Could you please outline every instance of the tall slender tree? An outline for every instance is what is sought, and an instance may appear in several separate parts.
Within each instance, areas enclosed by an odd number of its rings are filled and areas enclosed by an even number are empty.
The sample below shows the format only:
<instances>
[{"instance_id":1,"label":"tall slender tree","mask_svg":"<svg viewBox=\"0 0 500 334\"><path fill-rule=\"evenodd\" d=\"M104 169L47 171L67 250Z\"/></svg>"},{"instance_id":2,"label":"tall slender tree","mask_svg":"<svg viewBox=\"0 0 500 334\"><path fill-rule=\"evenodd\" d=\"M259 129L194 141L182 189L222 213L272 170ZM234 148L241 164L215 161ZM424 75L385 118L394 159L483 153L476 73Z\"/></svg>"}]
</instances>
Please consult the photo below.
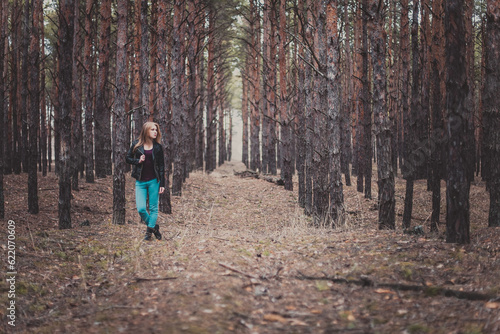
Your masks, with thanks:
<instances>
[{"instance_id":1,"label":"tall slender tree","mask_svg":"<svg viewBox=\"0 0 500 334\"><path fill-rule=\"evenodd\" d=\"M447 201L446 228L446 242L464 244L470 242L470 226L469 197L470 185L467 172L467 158L466 143L468 124L468 112L466 103L469 88L467 82L466 62L465 23L464 15L465 5L465 0L446 0L445 5L445 35L446 41L445 45L446 82L446 101L448 145L447 160L448 169L446 195Z\"/></svg>"},{"instance_id":2,"label":"tall slender tree","mask_svg":"<svg viewBox=\"0 0 500 334\"><path fill-rule=\"evenodd\" d=\"M305 64L303 60L305 53L305 49L303 40L305 35L305 22L306 0L299 0L297 9L298 13L298 38L300 39L298 42L298 55L301 59L298 62L297 105L297 149L296 166L298 178L298 202L301 207L305 207L305 184L306 152L306 128L305 105L305 96L306 92L305 83Z\"/></svg>"},{"instance_id":3,"label":"tall slender tree","mask_svg":"<svg viewBox=\"0 0 500 334\"><path fill-rule=\"evenodd\" d=\"M243 66L242 81L242 105L241 109L242 113L242 161L248 169L249 167L248 140L249 136L248 135L248 122L249 118L248 97L248 84L249 86L248 77L248 57L249 59L248 52L245 61L245 65Z\"/></svg>"},{"instance_id":4,"label":"tall slender tree","mask_svg":"<svg viewBox=\"0 0 500 334\"><path fill-rule=\"evenodd\" d=\"M41 103L40 108L40 150L42 165L42 176L46 176L48 167L47 146L48 137L47 130L47 105L45 89L46 89L45 48L45 35L44 24L40 24L40 41L41 45L40 56L40 99ZM39 1L39 7L38 12L40 16L39 20L43 23L44 12L43 5L43 1Z\"/></svg>"},{"instance_id":5,"label":"tall slender tree","mask_svg":"<svg viewBox=\"0 0 500 334\"><path fill-rule=\"evenodd\" d=\"M384 29L385 22L384 17L385 9L378 0L370 0L367 10L371 19L371 36L373 71L374 82L373 107L375 130L376 142L378 181L378 197L379 219L379 228L395 229L395 188L393 167L392 160L392 142L393 136L391 124L387 110L386 89L387 76L385 63L386 53L386 41Z\"/></svg>"},{"instance_id":6,"label":"tall slender tree","mask_svg":"<svg viewBox=\"0 0 500 334\"><path fill-rule=\"evenodd\" d=\"M267 98L269 102L268 109L267 129L268 133L267 154L266 154L268 162L268 172L273 175L277 175L277 145L278 141L277 134L277 124L276 122L278 109L277 108L277 69L276 56L277 54L276 31L278 20L276 16L278 12L277 9L277 0L270 0L269 17L270 24L268 55L267 54L269 69L269 76L267 80L268 83Z\"/></svg>"},{"instance_id":7,"label":"tall slender tree","mask_svg":"<svg viewBox=\"0 0 500 334\"><path fill-rule=\"evenodd\" d=\"M499 107L500 85L500 0L487 0L487 18L485 38L485 72L483 96L483 102L484 114L483 118L484 134L484 155L486 159L486 167L489 171L487 179L490 193L489 227L500 227L500 137L497 132L500 127L500 111Z\"/></svg>"},{"instance_id":8,"label":"tall slender tree","mask_svg":"<svg viewBox=\"0 0 500 334\"><path fill-rule=\"evenodd\" d=\"M158 81L158 89L159 97L158 102L159 124L162 132L166 134L163 138L164 156L167 157L166 166L167 166L166 170L171 170L168 166L172 163L167 159L170 157L169 132L167 132L169 114L168 103L168 95L167 91L169 86L167 62L167 45L168 41L167 20L168 7L166 1L160 1L158 9ZM172 213L172 208L170 194L170 178L168 172L165 178L165 190L159 201L159 210L164 213Z\"/></svg>"},{"instance_id":9,"label":"tall slender tree","mask_svg":"<svg viewBox=\"0 0 500 334\"><path fill-rule=\"evenodd\" d=\"M362 0L362 41L361 45L362 49L361 51L362 59L362 100L364 112L362 120L364 130L363 131L362 154L365 183L364 190L365 198L371 198L372 160L373 155L372 144L372 110L371 112L370 82L369 73L370 69L368 49L368 33L367 29L368 19L367 10L368 4L367 0Z\"/></svg>"},{"instance_id":10,"label":"tall slender tree","mask_svg":"<svg viewBox=\"0 0 500 334\"><path fill-rule=\"evenodd\" d=\"M326 64L328 84L328 120L329 156L330 212L329 213L330 218L334 224L338 223L342 220L344 215L343 210L344 202L341 175L341 100L340 92L341 78L340 69L339 40L337 27L338 23L338 18L337 9L338 3L334 0L329 0L326 5L326 20L327 56L327 64Z\"/></svg>"},{"instance_id":11,"label":"tall slender tree","mask_svg":"<svg viewBox=\"0 0 500 334\"><path fill-rule=\"evenodd\" d=\"M442 0L433 0L432 9L432 34L431 77L432 87L431 110L431 129L430 142L432 150L430 159L431 161L431 179L432 201L431 230L437 232L440 218L441 188L441 180L444 179L444 152L443 147L446 139L444 127L444 117L443 113L445 88L444 73L444 27L443 23L444 13Z\"/></svg>"},{"instance_id":12,"label":"tall slender tree","mask_svg":"<svg viewBox=\"0 0 500 334\"><path fill-rule=\"evenodd\" d=\"M22 23L21 47L20 52L21 56L20 79L20 120L21 138L19 143L20 147L20 153L22 165L22 172L29 172L29 145L28 120L29 98L29 57L30 49L29 51L31 28L31 15L30 1L24 1L24 7Z\"/></svg>"},{"instance_id":13,"label":"tall slender tree","mask_svg":"<svg viewBox=\"0 0 500 334\"><path fill-rule=\"evenodd\" d=\"M252 93L249 97L250 115L250 152L251 156L250 163L250 169L257 171L262 169L261 165L260 150L260 127L261 123L260 102L260 42L257 31L260 29L260 12L258 4L256 0L250 0L250 27L251 35L250 39L251 47L250 52L251 58L250 69L251 85Z\"/></svg>"},{"instance_id":14,"label":"tall slender tree","mask_svg":"<svg viewBox=\"0 0 500 334\"><path fill-rule=\"evenodd\" d=\"M59 123L61 131L61 150L59 158L59 228L64 229L71 228L71 160L71 125L72 76L73 57L72 52L66 52L73 49L74 10L75 0L60 0L59 5L58 56L60 68L58 72L59 76Z\"/></svg>"},{"instance_id":15,"label":"tall slender tree","mask_svg":"<svg viewBox=\"0 0 500 334\"><path fill-rule=\"evenodd\" d=\"M16 0L11 7L11 31L13 36L15 36L12 40L10 54L10 74L11 78L10 82L9 107L9 115L11 115L11 120L7 123L13 125L8 129L10 141L7 155L11 158L6 161L12 164L7 166L7 173L11 170L16 174L21 174L21 160L20 143L19 145L21 131L19 131L21 125L19 112L20 108L19 101L19 69L20 62L19 58L21 35L21 21L20 23L21 8L20 1Z\"/></svg>"},{"instance_id":16,"label":"tall slender tree","mask_svg":"<svg viewBox=\"0 0 500 334\"><path fill-rule=\"evenodd\" d=\"M407 0L402 0L401 25L401 37L400 37L402 61L402 110L404 153L404 163L402 167L403 176L406 180L406 184L405 203L403 215L403 228L408 229L411 224L411 217L413 202L413 195L414 177L412 174L414 171L414 167L411 163L411 156L413 152L413 139L414 135L412 125L414 121L412 117L417 108L416 99L418 99L418 91L416 83L417 80L413 81L412 92L412 104L410 110L409 103L409 89L410 85L409 76L409 65L410 55L408 47L409 45L408 41L410 37L409 30L409 5ZM418 22L414 18L418 18L418 14L414 14L413 18L412 33L412 44L413 60L412 65L417 74L418 80L418 71L415 66L418 65L418 41L416 38L418 31ZM415 0L416 4L419 0Z\"/></svg>"},{"instance_id":17,"label":"tall slender tree","mask_svg":"<svg viewBox=\"0 0 500 334\"><path fill-rule=\"evenodd\" d=\"M143 122L148 121L152 110L149 110L149 92L150 84L149 75L151 70L149 58L150 58L150 38L149 29L150 31L149 22L149 9L150 5L148 0L141 0L140 7L140 25L141 29L140 40L140 51L138 55L140 63L139 67L141 84L140 89L140 101L141 99L140 111Z\"/></svg>"},{"instance_id":18,"label":"tall slender tree","mask_svg":"<svg viewBox=\"0 0 500 334\"><path fill-rule=\"evenodd\" d=\"M184 166L185 160L183 156L184 152L185 142L183 134L183 129L185 125L186 116L185 114L186 110L183 101L184 97L185 57L183 50L185 25L183 17L184 13L183 8L185 5L185 0L176 0L174 3L173 28L172 33L173 38L172 51L172 71L171 75L172 85L172 113L173 147L173 161L174 167L172 185L172 194L176 196L180 196L182 192L182 185L184 178Z\"/></svg>"},{"instance_id":19,"label":"tall slender tree","mask_svg":"<svg viewBox=\"0 0 500 334\"><path fill-rule=\"evenodd\" d=\"M92 86L93 78L92 51L93 28L92 23L93 10L95 5L94 0L86 0L84 26L85 26L84 49L84 80L87 84L83 86L84 91L83 95L85 100L84 140L85 162L85 175L87 183L94 183L94 147L93 124L94 109L93 104L93 84Z\"/></svg>"},{"instance_id":20,"label":"tall slender tree","mask_svg":"<svg viewBox=\"0 0 500 334\"><path fill-rule=\"evenodd\" d=\"M126 116L127 80L128 74L126 71L127 49L127 0L119 0L117 4L117 42L116 65L116 95L114 107L113 127L114 155L113 194L113 224L125 224L126 204L125 193L125 168L126 164L125 159L129 141L127 137L126 120Z\"/></svg>"},{"instance_id":21,"label":"tall slender tree","mask_svg":"<svg viewBox=\"0 0 500 334\"><path fill-rule=\"evenodd\" d=\"M78 0L75 4L74 36L73 40L74 44L72 49L73 55L73 71L74 85L72 101L72 120L71 139L73 148L71 152L72 156L71 160L73 165L72 168L72 189L76 191L79 190L79 171L81 164L83 154L82 139L82 128L81 124L82 112L82 85L80 73L81 56L82 52L80 34L81 36L80 21L80 8Z\"/></svg>"},{"instance_id":22,"label":"tall slender tree","mask_svg":"<svg viewBox=\"0 0 500 334\"><path fill-rule=\"evenodd\" d=\"M351 52L351 48L349 8L349 0L344 0L344 17L345 41L345 71L344 75L345 79L344 88L344 104L341 108L341 132L342 130L341 139L342 144L341 155L341 168L345 178L345 182L346 186L351 186L350 169L350 164L352 159L351 140L351 112L353 108L353 101L352 97L353 91L353 85Z\"/></svg>"},{"instance_id":23,"label":"tall slender tree","mask_svg":"<svg viewBox=\"0 0 500 334\"><path fill-rule=\"evenodd\" d=\"M207 79L207 95L206 118L207 127L206 132L206 171L213 171L216 166L216 138L215 103L214 99L215 95L215 54L216 50L215 48L216 38L215 25L216 15L214 5L213 3L208 9L208 19L209 23L208 42ZM250 50L249 54L251 54Z\"/></svg>"},{"instance_id":24,"label":"tall slender tree","mask_svg":"<svg viewBox=\"0 0 500 334\"><path fill-rule=\"evenodd\" d=\"M354 109L355 123L355 132L353 133L354 149L353 174L357 175L357 192L364 192L364 177L365 171L363 155L365 154L363 150L363 143L365 142L364 135L365 130L363 124L365 108L363 101L363 84L362 77L363 73L362 62L362 11L361 2L358 1L356 9L355 31L354 36L355 36L354 47L355 48L354 75L356 79L354 85L354 101L355 105Z\"/></svg>"},{"instance_id":25,"label":"tall slender tree","mask_svg":"<svg viewBox=\"0 0 500 334\"><path fill-rule=\"evenodd\" d=\"M286 0L280 0L279 19L279 62L280 84L280 109L281 129L282 157L282 177L284 181L284 186L286 190L293 190L292 173L293 173L292 158L292 144L291 117L289 111L287 91L287 51L285 47L286 43L286 28L287 24L286 15Z\"/></svg>"},{"instance_id":26,"label":"tall slender tree","mask_svg":"<svg viewBox=\"0 0 500 334\"><path fill-rule=\"evenodd\" d=\"M29 59L30 85L30 95L29 132L28 178L28 211L32 214L38 214L39 210L38 195L38 180L37 171L38 149L38 137L40 114L40 32L40 27L43 23L41 21L41 16L39 12L40 8L40 0L34 0L32 3L32 13L31 35Z\"/></svg>"},{"instance_id":27,"label":"tall slender tree","mask_svg":"<svg viewBox=\"0 0 500 334\"><path fill-rule=\"evenodd\" d=\"M108 87L110 63L110 44L111 22L111 0L102 0L99 12L101 20L99 38L99 63L97 79L96 104L96 109L94 115L95 155L95 175L99 178L103 178L110 173L111 143L110 120L110 109L106 98L106 94Z\"/></svg>"},{"instance_id":28,"label":"tall slender tree","mask_svg":"<svg viewBox=\"0 0 500 334\"><path fill-rule=\"evenodd\" d=\"M329 142L323 139L328 138L327 129L328 95L328 83L326 79L326 71L328 51L327 49L326 12L326 1L321 1L316 8L317 17L316 22L315 45L315 52L317 56L318 68L316 73L314 86L316 91L314 117L314 130L313 145L314 149L313 158L313 213L316 225L327 224L330 222L329 215L329 196L330 196L328 179L329 175Z\"/></svg>"}]
</instances>

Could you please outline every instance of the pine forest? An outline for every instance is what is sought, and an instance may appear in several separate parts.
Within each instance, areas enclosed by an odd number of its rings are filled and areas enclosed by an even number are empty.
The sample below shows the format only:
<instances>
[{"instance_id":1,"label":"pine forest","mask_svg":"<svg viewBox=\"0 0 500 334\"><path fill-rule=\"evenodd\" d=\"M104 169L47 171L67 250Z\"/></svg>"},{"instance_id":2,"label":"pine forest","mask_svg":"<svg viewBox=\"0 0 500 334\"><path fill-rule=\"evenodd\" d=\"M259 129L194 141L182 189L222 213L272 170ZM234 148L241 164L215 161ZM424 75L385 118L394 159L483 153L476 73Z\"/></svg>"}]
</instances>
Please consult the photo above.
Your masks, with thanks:
<instances>
[{"instance_id":1,"label":"pine forest","mask_svg":"<svg viewBox=\"0 0 500 334\"><path fill-rule=\"evenodd\" d=\"M498 333L500 327L500 0L1 0L0 5L0 213L3 268L6 278L0 285L4 332L250 333ZM160 188L143 194L144 178Z\"/></svg>"}]
</instances>

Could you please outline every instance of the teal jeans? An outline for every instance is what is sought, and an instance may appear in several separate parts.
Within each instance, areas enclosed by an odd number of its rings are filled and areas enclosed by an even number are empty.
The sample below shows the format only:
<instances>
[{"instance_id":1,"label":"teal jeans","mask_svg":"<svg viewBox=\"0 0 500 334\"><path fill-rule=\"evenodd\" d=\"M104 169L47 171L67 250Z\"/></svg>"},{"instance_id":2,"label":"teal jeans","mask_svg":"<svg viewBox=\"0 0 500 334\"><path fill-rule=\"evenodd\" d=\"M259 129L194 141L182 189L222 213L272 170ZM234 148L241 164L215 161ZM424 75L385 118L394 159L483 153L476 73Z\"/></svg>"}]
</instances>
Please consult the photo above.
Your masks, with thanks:
<instances>
[{"instance_id":1,"label":"teal jeans","mask_svg":"<svg viewBox=\"0 0 500 334\"><path fill-rule=\"evenodd\" d=\"M157 179L153 179L149 181L136 181L135 187L136 203L137 209L140 216L142 220L146 223L148 227L153 228L155 227L158 216L159 188L159 182ZM149 212L146 204L148 195L149 195Z\"/></svg>"}]
</instances>

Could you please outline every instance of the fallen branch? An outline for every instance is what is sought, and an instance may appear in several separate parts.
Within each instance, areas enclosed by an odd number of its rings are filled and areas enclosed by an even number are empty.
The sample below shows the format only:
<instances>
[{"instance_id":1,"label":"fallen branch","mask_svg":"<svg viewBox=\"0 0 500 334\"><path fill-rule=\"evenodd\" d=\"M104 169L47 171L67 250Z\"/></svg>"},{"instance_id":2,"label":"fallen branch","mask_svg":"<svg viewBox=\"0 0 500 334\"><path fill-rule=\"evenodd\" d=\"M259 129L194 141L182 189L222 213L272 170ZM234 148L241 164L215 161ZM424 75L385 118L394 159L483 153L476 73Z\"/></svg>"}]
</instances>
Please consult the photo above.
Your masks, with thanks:
<instances>
[{"instance_id":1,"label":"fallen branch","mask_svg":"<svg viewBox=\"0 0 500 334\"><path fill-rule=\"evenodd\" d=\"M260 174L254 171L250 170L246 170L242 172L234 172L234 175L244 178L253 178L262 179L275 184L278 185L283 186L284 184L284 180L279 177L275 176L269 175Z\"/></svg>"},{"instance_id":2,"label":"fallen branch","mask_svg":"<svg viewBox=\"0 0 500 334\"><path fill-rule=\"evenodd\" d=\"M237 269L225 264L221 263L219 263L220 266L227 269L245 276L249 278L260 279L257 276L243 272Z\"/></svg>"},{"instance_id":3,"label":"fallen branch","mask_svg":"<svg viewBox=\"0 0 500 334\"><path fill-rule=\"evenodd\" d=\"M171 280L179 278L177 277L172 277L154 278L146 278L136 277L135 280L137 282L150 281L154 281Z\"/></svg>"},{"instance_id":4,"label":"fallen branch","mask_svg":"<svg viewBox=\"0 0 500 334\"><path fill-rule=\"evenodd\" d=\"M262 179L275 184L278 185L283 186L284 184L284 180L279 177L273 176L262 175L258 177L260 178L258 179Z\"/></svg>"},{"instance_id":5,"label":"fallen branch","mask_svg":"<svg viewBox=\"0 0 500 334\"><path fill-rule=\"evenodd\" d=\"M242 172L234 172L234 175L244 178L246 177L257 178L259 177L259 174L257 172L249 170L246 170Z\"/></svg>"},{"instance_id":6,"label":"fallen branch","mask_svg":"<svg viewBox=\"0 0 500 334\"><path fill-rule=\"evenodd\" d=\"M438 295L448 297L452 297L474 301L484 301L499 300L500 296L485 294L474 292L453 290L437 286L410 285L398 283L377 283L366 277L362 276L359 280L353 279L349 279L338 277L323 276L323 277L308 276L298 271L299 275L295 278L302 280L327 280L336 283L353 284L365 287L380 287L403 291L408 291L423 292L429 296L436 296Z\"/></svg>"}]
</instances>

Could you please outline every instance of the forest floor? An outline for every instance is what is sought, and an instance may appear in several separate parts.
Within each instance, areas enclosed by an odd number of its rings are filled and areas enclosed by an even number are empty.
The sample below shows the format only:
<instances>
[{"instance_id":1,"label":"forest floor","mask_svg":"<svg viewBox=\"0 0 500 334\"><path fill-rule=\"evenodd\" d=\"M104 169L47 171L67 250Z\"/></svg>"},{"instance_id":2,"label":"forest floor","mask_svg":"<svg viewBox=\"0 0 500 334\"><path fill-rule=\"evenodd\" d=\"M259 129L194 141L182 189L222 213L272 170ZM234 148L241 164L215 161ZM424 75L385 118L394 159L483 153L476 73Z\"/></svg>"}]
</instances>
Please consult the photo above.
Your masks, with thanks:
<instances>
[{"instance_id":1,"label":"forest floor","mask_svg":"<svg viewBox=\"0 0 500 334\"><path fill-rule=\"evenodd\" d=\"M242 163L229 162L210 174L195 172L188 178L181 197L172 197L173 214L159 216L163 241L143 242L144 229L135 210L133 181L127 175L127 225L112 225L112 178L100 179L93 184L80 183L81 189L72 193L72 229L59 231L57 216L58 185L54 174L39 178L40 214L27 214L27 178L26 174L5 176L6 219L1 221L2 267L7 261L7 220L15 220L16 242L16 327L8 326L6 319L9 285L4 278L0 284L0 332L39 333L410 333L500 333L500 229L487 228L488 195L482 182L475 182L471 188L471 244L466 246L445 243L444 213L437 234L428 233L432 199L424 181L416 182L412 226L422 225L424 234L404 234L401 225L405 181L397 178L397 229L393 231L378 231L376 203L376 173L373 180L373 199L366 199L352 187L343 187L347 214L345 224L334 229L330 227L315 227L297 204L297 191L289 192L276 184L260 179L235 176L234 171L245 171Z\"/></svg>"}]
</instances>

